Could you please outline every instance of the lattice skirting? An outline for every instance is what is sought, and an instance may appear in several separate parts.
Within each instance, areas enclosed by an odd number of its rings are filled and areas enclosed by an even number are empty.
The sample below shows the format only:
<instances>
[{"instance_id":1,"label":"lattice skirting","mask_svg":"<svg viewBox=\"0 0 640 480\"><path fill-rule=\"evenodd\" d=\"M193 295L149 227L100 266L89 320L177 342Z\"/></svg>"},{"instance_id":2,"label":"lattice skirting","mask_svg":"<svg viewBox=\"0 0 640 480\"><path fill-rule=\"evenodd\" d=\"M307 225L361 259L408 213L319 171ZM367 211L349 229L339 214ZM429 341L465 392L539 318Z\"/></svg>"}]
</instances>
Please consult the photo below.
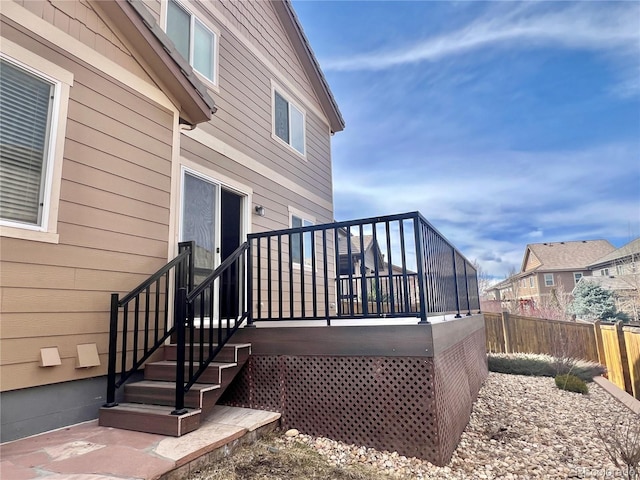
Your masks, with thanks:
<instances>
[{"instance_id":1,"label":"lattice skirting","mask_svg":"<svg viewBox=\"0 0 640 480\"><path fill-rule=\"evenodd\" d=\"M434 358L426 357L300 356L252 355L240 374L221 399L220 403L281 412L283 428L296 428L305 433L383 450L396 451L402 455L420 457L439 465L445 464L450 458L468 421L472 403L487 373L484 334L482 329Z\"/></svg>"}]
</instances>

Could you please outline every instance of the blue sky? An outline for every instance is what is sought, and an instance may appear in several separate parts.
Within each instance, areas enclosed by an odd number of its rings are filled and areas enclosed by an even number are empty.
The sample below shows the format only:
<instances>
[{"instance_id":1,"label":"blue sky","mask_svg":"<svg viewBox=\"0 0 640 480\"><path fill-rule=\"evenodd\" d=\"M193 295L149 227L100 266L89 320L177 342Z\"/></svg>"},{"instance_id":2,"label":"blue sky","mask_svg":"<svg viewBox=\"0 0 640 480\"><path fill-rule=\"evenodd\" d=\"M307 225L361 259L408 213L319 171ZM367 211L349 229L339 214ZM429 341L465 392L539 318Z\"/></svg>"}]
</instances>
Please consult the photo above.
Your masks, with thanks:
<instances>
[{"instance_id":1,"label":"blue sky","mask_svg":"<svg viewBox=\"0 0 640 480\"><path fill-rule=\"evenodd\" d=\"M293 4L343 114L347 128L333 137L333 165L335 216L339 220L418 210L471 260L477 259L486 272L502 279L510 269L519 267L527 243L606 238L618 247L640 234L640 2L421 2L380 1L374 2L294 0Z\"/></svg>"}]
</instances>

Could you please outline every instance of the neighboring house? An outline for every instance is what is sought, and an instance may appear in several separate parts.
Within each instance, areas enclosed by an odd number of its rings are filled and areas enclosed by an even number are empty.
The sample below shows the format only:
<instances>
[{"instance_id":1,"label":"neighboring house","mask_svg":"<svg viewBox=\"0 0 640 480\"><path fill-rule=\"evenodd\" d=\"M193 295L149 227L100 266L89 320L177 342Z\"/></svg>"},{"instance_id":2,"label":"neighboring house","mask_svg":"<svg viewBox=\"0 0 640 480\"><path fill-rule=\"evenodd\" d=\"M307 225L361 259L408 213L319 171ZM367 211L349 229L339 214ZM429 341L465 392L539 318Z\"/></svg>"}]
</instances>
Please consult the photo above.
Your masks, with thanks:
<instances>
[{"instance_id":1,"label":"neighboring house","mask_svg":"<svg viewBox=\"0 0 640 480\"><path fill-rule=\"evenodd\" d=\"M554 242L531 244L527 245L519 273L493 286L490 291L496 299L505 302L517 302L522 306L535 308L536 305L549 299L551 295L555 295L559 293L570 293L578 281L583 277L592 275L588 265L597 259L612 252L616 248L605 240L586 240L582 241Z\"/></svg>"},{"instance_id":2,"label":"neighboring house","mask_svg":"<svg viewBox=\"0 0 640 480\"><path fill-rule=\"evenodd\" d=\"M591 263L587 266L592 272L592 276L616 276L637 274L640 273L640 238L637 238Z\"/></svg>"},{"instance_id":3,"label":"neighboring house","mask_svg":"<svg viewBox=\"0 0 640 480\"><path fill-rule=\"evenodd\" d=\"M633 321L640 321L640 237L587 265L592 272L592 276L585 279L615 293L618 310L628 314Z\"/></svg>"},{"instance_id":4,"label":"neighboring house","mask_svg":"<svg viewBox=\"0 0 640 480\"><path fill-rule=\"evenodd\" d=\"M332 221L331 136L345 127L340 112L289 2L235 2L38 0L1 2L2 157L0 211L2 305L1 372L3 441L95 417L104 393L108 351L109 293L128 292L177 254L179 241L194 239L196 278L203 278L241 244L249 233ZM306 251L293 258L299 265L308 262Z\"/></svg>"}]
</instances>

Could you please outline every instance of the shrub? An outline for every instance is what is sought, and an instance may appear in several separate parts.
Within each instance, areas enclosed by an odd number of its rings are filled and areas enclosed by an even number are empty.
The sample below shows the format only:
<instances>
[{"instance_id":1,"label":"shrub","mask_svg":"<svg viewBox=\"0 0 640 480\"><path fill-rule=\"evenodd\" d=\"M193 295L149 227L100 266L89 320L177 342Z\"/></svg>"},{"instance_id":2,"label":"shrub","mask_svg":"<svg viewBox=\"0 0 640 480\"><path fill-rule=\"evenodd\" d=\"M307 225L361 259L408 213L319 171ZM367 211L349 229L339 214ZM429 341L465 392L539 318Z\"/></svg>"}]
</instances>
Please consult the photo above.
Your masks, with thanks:
<instances>
[{"instance_id":1,"label":"shrub","mask_svg":"<svg viewBox=\"0 0 640 480\"><path fill-rule=\"evenodd\" d=\"M488 369L493 372L520 375L554 377L559 374L566 374L570 373L587 382L592 381L595 376L603 375L605 372L605 367L597 363L581 360L573 360L569 361L542 354L500 354L492 353L488 355Z\"/></svg>"},{"instance_id":2,"label":"shrub","mask_svg":"<svg viewBox=\"0 0 640 480\"><path fill-rule=\"evenodd\" d=\"M561 389L577 393L585 394L588 393L588 388L585 382L581 379L574 375L570 374L564 374L562 375L556 375L555 380L556 386Z\"/></svg>"}]
</instances>

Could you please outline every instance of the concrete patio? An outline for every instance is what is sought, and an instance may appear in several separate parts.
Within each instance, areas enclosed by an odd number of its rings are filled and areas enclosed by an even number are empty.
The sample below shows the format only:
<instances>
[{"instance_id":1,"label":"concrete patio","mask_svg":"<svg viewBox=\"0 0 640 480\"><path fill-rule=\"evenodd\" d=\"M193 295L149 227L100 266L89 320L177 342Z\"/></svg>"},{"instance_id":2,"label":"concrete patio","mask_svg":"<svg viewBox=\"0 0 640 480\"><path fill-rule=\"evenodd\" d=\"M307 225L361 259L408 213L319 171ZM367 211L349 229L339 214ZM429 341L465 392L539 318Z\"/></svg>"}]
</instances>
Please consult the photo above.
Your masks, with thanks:
<instances>
[{"instance_id":1,"label":"concrete patio","mask_svg":"<svg viewBox=\"0 0 640 480\"><path fill-rule=\"evenodd\" d=\"M0 477L4 479L23 480L38 478L80 480L179 480L187 477L189 473L229 454L238 445L254 442L260 435L277 427L280 414L265 411L223 406L217 406L198 430L178 438L98 426L97 420L91 421L0 445Z\"/></svg>"}]
</instances>

